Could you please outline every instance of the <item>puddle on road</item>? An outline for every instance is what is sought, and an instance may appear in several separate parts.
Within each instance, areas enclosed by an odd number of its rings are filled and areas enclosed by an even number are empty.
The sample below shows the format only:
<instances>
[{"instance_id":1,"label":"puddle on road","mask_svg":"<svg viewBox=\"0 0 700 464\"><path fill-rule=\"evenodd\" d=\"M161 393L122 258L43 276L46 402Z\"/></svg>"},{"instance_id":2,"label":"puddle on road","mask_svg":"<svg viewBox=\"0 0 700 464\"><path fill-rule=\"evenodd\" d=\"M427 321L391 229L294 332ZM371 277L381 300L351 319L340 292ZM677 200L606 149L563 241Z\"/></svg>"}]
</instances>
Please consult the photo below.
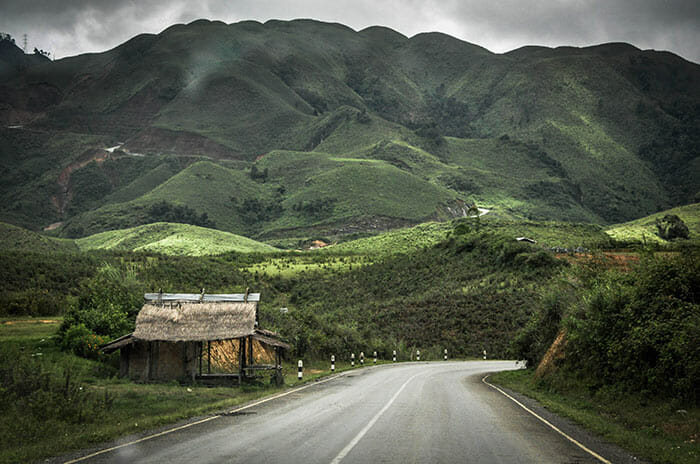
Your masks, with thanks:
<instances>
[{"instance_id":1,"label":"puddle on road","mask_svg":"<svg viewBox=\"0 0 700 464\"><path fill-rule=\"evenodd\" d=\"M232 411L234 412L229 412L221 413L220 416L229 417L252 415L257 414L257 412L253 411Z\"/></svg>"}]
</instances>

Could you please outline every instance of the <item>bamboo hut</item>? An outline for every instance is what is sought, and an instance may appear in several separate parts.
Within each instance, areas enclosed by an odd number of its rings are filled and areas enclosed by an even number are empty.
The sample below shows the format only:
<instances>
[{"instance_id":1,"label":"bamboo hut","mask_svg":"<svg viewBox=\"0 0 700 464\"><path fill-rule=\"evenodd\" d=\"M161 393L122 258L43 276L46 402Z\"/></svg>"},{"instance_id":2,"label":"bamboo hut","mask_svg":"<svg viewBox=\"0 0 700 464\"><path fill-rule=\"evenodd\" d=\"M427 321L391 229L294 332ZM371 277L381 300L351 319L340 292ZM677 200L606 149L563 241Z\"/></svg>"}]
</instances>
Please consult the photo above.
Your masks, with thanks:
<instances>
[{"instance_id":1,"label":"bamboo hut","mask_svg":"<svg viewBox=\"0 0 700 464\"><path fill-rule=\"evenodd\" d=\"M157 294L145 294L145 303L137 316L134 332L112 341L101 348L106 354L120 349L120 375L142 381L185 380L225 384L236 380L239 384L244 380L259 376L267 371L271 373L276 381L281 381L281 364L282 350L290 348L287 344L278 339L277 333L258 328L257 306L260 299L260 293L230 294Z\"/></svg>"}]
</instances>

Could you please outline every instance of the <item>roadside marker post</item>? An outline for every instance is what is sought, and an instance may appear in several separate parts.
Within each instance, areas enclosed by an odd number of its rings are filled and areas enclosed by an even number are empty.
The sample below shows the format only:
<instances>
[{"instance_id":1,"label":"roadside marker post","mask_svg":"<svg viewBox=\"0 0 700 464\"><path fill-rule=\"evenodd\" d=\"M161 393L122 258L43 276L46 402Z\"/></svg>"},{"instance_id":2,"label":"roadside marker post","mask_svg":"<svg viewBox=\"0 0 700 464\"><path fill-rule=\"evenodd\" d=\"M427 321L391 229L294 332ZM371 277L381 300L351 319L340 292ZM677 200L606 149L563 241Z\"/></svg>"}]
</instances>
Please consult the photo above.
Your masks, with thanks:
<instances>
[{"instance_id":1,"label":"roadside marker post","mask_svg":"<svg viewBox=\"0 0 700 464\"><path fill-rule=\"evenodd\" d=\"M420 361L420 350L418 350L416 351L417 361Z\"/></svg>"},{"instance_id":2,"label":"roadside marker post","mask_svg":"<svg viewBox=\"0 0 700 464\"><path fill-rule=\"evenodd\" d=\"M483 350L483 359L486 360L487 358L487 351L485 350Z\"/></svg>"},{"instance_id":3,"label":"roadside marker post","mask_svg":"<svg viewBox=\"0 0 700 464\"><path fill-rule=\"evenodd\" d=\"M363 366L364 366L364 352L360 352L360 365Z\"/></svg>"},{"instance_id":4,"label":"roadside marker post","mask_svg":"<svg viewBox=\"0 0 700 464\"><path fill-rule=\"evenodd\" d=\"M331 372L334 372L335 370L335 356L333 355L331 355Z\"/></svg>"},{"instance_id":5,"label":"roadside marker post","mask_svg":"<svg viewBox=\"0 0 700 464\"><path fill-rule=\"evenodd\" d=\"M396 362L397 358L396 354L396 350L393 350L393 353L392 358L393 362Z\"/></svg>"},{"instance_id":6,"label":"roadside marker post","mask_svg":"<svg viewBox=\"0 0 700 464\"><path fill-rule=\"evenodd\" d=\"M446 349L444 349L444 360L447 361L448 357L448 350Z\"/></svg>"},{"instance_id":7,"label":"roadside marker post","mask_svg":"<svg viewBox=\"0 0 700 464\"><path fill-rule=\"evenodd\" d=\"M351 353L351 367L354 367L355 361L355 357L354 353Z\"/></svg>"},{"instance_id":8,"label":"roadside marker post","mask_svg":"<svg viewBox=\"0 0 700 464\"><path fill-rule=\"evenodd\" d=\"M303 362L304 361L300 360L298 362L298 380L302 380L303 374L302 375L303 366Z\"/></svg>"},{"instance_id":9,"label":"roadside marker post","mask_svg":"<svg viewBox=\"0 0 700 464\"><path fill-rule=\"evenodd\" d=\"M378 363L377 362L377 353L375 350L373 353L374 360L374 364Z\"/></svg>"}]
</instances>

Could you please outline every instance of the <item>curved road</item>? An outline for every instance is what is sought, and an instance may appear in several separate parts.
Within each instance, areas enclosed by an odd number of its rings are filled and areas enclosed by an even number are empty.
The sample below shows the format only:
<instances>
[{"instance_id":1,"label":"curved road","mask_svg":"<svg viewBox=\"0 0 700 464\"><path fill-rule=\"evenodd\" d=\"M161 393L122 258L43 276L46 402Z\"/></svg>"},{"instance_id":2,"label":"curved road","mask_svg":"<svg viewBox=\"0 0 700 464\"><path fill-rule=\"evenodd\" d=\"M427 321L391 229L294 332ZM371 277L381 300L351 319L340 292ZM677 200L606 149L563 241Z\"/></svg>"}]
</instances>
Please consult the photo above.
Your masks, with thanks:
<instances>
[{"instance_id":1,"label":"curved road","mask_svg":"<svg viewBox=\"0 0 700 464\"><path fill-rule=\"evenodd\" d=\"M241 411L98 455L78 462L201 463L395 463L597 463L602 462L557 433L505 396L482 382L483 376L489 372L516 368L515 363L504 361L406 363L359 369L333 379Z\"/></svg>"}]
</instances>

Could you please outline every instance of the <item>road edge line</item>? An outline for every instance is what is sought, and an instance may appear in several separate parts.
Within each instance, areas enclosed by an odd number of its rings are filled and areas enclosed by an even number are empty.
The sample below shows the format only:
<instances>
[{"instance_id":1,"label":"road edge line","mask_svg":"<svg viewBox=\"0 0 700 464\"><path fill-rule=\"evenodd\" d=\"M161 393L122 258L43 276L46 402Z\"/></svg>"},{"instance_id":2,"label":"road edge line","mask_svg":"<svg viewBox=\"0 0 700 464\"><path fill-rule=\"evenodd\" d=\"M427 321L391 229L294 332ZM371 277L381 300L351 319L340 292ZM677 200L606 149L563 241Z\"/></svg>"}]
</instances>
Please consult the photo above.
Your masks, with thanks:
<instances>
[{"instance_id":1,"label":"road edge line","mask_svg":"<svg viewBox=\"0 0 700 464\"><path fill-rule=\"evenodd\" d=\"M64 462L64 464L73 464L113 451L174 432L216 419L253 407L266 402L274 400L319 384L324 383L345 375L352 371L348 370L326 378L308 383L304 385L273 396L268 397L240 407L193 422L169 429L125 443L93 452L93 453Z\"/></svg>"},{"instance_id":2,"label":"road edge line","mask_svg":"<svg viewBox=\"0 0 700 464\"><path fill-rule=\"evenodd\" d=\"M496 390L514 402L523 409L535 417L571 442L604 464L612 464L612 462L601 456L567 434L545 419L527 407L519 401L498 387L486 381L489 376L488 374L481 379L483 383Z\"/></svg>"}]
</instances>

